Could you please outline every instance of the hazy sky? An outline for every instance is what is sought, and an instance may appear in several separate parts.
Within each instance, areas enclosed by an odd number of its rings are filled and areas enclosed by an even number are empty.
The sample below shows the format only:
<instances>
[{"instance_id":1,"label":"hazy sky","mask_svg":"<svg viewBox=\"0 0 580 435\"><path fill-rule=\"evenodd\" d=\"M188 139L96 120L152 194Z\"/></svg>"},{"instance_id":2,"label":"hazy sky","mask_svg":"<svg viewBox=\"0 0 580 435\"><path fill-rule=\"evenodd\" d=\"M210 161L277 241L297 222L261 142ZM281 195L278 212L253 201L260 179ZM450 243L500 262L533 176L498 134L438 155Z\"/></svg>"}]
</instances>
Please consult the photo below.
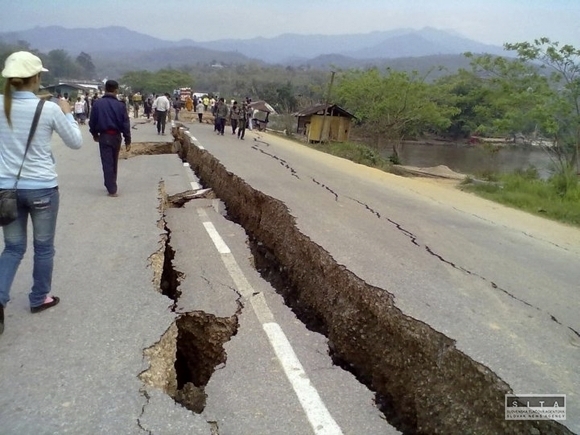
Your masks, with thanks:
<instances>
[{"instance_id":1,"label":"hazy sky","mask_svg":"<svg viewBox=\"0 0 580 435\"><path fill-rule=\"evenodd\" d=\"M498 45L508 42L530 41L542 36L580 48L580 0L203 0L0 0L0 31L25 30L36 26L59 25L66 27L100 27L118 25L163 39L176 40L187 38L202 41L230 38L245 39L258 36L273 37L283 33L318 34L349 34L408 27L418 29L427 26L443 29L452 29L471 39Z\"/></svg>"}]
</instances>

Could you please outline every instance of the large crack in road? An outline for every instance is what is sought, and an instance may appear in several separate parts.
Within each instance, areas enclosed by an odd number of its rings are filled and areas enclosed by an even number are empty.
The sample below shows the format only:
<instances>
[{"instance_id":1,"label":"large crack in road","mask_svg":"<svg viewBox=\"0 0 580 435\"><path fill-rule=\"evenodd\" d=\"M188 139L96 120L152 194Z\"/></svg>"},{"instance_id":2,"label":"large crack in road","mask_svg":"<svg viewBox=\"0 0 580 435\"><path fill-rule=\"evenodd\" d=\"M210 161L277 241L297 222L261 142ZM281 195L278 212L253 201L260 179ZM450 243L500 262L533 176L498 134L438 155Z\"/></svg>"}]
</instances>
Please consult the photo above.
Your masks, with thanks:
<instances>
[{"instance_id":1,"label":"large crack in road","mask_svg":"<svg viewBox=\"0 0 580 435\"><path fill-rule=\"evenodd\" d=\"M205 389L212 375L220 366L224 366L227 359L224 344L237 334L238 326L238 318L243 308L238 294L238 310L231 316L223 318L201 311L193 311L179 315L157 343L143 351L150 367L139 375L143 383L162 390L178 403L193 412L201 414L205 408L207 395ZM160 238L160 248L148 259L154 271L153 286L172 301L170 309L175 312L181 293L179 287L184 275L174 267L175 252L171 245L171 230L167 224L166 213L167 208L179 208L183 206L187 192L168 198L162 181L159 188L160 203L159 208L161 216L157 226L163 231ZM219 434L218 422L208 421L212 434ZM142 431L147 429L142 426L139 418L137 422ZM147 392L142 390L144 397L149 400ZM156 154L156 152L143 152L143 154ZM147 401L143 407L142 415L146 407ZM157 151L162 150L156 146Z\"/></svg>"},{"instance_id":2,"label":"large crack in road","mask_svg":"<svg viewBox=\"0 0 580 435\"><path fill-rule=\"evenodd\" d=\"M283 203L256 190L227 170L211 154L189 143L189 136L183 136L180 142L148 150L146 145L137 154L166 154L178 148L182 159L187 160L205 186L211 186L228 208L228 217L245 228L258 271L272 284L307 327L328 336L329 353L335 364L355 374L360 381L376 392L376 403L391 424L407 434L456 433L459 427L463 433L492 434L503 433L570 434L565 427L553 421L506 422L503 418L503 398L511 389L488 368L474 361L455 348L454 341L421 322L403 314L394 304L393 296L388 291L371 286L334 261L330 254L299 232L292 217ZM238 298L238 311L230 317L222 318L198 311L180 315L156 345L143 351L152 366L139 376L144 383L160 388L175 400L194 412L201 413L205 405L205 386L216 369L225 364L227 357L222 345L238 332L238 316L243 308ZM160 191L162 217L158 224L163 231L160 249L150 257L156 288L172 300L174 310L180 293L178 289L181 273L173 268L174 251L171 247L171 231L165 220L165 207L180 207L193 196L187 192L168 198L161 184ZM414 235L388 219L409 237L415 246L419 246ZM380 219L381 215L367 205L353 199ZM215 422L209 422L213 433L220 431Z\"/></svg>"},{"instance_id":3,"label":"large crack in road","mask_svg":"<svg viewBox=\"0 0 580 435\"><path fill-rule=\"evenodd\" d=\"M559 321L549 312L518 297L511 292L495 283L495 282L476 272L453 262L437 252L427 244L423 245L419 243L417 236L410 231L404 228L401 224L390 218L383 216L377 211L364 202L349 196L345 197L361 206L367 211L380 220L384 219L407 237L413 245L420 248L423 247L426 252L439 261L461 272L479 279L489 284L491 288L500 292L530 308L542 313L546 316L565 329L566 333L570 334L571 342L574 346L578 347L580 342L576 339L580 337L580 332L576 331L573 327L564 324ZM292 172L297 173L286 160L282 159L274 154L263 151L259 146L253 144L252 149L259 151L278 161L283 162L285 167L291 168ZM314 177L309 177L315 184L324 189L334 196L336 202L339 200L339 195L333 189L318 181ZM264 144L270 146L268 143L262 140L255 140L256 143ZM552 245L557 246L557 244L551 243ZM455 210L459 210L454 207ZM472 215L478 217L480 216Z\"/></svg>"},{"instance_id":4,"label":"large crack in road","mask_svg":"<svg viewBox=\"0 0 580 435\"><path fill-rule=\"evenodd\" d=\"M325 334L328 338L329 352L336 364L350 371L376 393L376 401L390 423L406 434L444 434L457 433L459 427L464 434L572 434L562 425L553 421L505 421L504 416L504 396L513 390L488 368L470 358L455 347L455 342L423 322L406 315L395 306L393 295L386 290L368 284L334 260L330 254L299 231L287 208L281 201L263 194L229 171L210 153L194 145L188 135L181 135L178 148L180 157L190 165L205 187L210 187L227 206L229 217L244 228L252 244L257 266L264 277L272 282L288 304L309 327Z\"/></svg>"}]
</instances>

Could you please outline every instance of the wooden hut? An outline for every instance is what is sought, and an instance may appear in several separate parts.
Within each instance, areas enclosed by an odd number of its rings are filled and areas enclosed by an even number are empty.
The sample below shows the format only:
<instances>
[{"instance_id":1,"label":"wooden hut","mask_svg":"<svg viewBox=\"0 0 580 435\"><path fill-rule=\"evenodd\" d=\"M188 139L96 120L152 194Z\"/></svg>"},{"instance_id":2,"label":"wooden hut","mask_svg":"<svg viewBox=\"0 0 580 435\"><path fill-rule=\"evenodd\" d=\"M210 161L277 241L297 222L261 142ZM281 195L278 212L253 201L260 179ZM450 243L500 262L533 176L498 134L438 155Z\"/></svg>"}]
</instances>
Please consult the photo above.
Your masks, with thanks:
<instances>
[{"instance_id":1,"label":"wooden hut","mask_svg":"<svg viewBox=\"0 0 580 435\"><path fill-rule=\"evenodd\" d=\"M309 142L333 141L344 142L348 140L351 126L351 120L357 118L344 109L334 104L330 105L323 104L319 104L303 109L295 114L298 118L297 129L297 133L305 136Z\"/></svg>"}]
</instances>

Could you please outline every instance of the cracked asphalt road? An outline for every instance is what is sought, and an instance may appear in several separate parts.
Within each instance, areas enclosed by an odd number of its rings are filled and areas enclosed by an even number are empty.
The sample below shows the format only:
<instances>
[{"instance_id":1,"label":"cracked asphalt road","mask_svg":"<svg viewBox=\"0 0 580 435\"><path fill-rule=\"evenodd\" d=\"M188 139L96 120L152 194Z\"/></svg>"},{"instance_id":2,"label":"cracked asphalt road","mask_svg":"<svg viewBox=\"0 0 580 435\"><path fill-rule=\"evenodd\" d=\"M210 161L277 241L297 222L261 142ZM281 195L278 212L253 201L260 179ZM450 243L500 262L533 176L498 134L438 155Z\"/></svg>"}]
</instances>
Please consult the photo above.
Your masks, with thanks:
<instances>
[{"instance_id":1,"label":"cracked asphalt road","mask_svg":"<svg viewBox=\"0 0 580 435\"><path fill-rule=\"evenodd\" d=\"M568 394L568 428L580 432L579 374L576 368L580 350L579 283L580 230L525 214L427 180L407 179L387 174L305 148L270 134L260 134L257 141L243 143L232 138L216 138L203 126L191 132L226 168L257 189L284 202L296 220L300 231L330 252L333 258L370 284L387 290L395 296L396 305L406 314L425 322L455 341L458 349L487 366L511 386L516 393Z\"/></svg>"},{"instance_id":2,"label":"cracked asphalt road","mask_svg":"<svg viewBox=\"0 0 580 435\"><path fill-rule=\"evenodd\" d=\"M190 413L161 391L144 385L137 377L149 364L142 351L158 341L180 314L199 309L225 317L237 312L240 292L219 267L219 256L205 239L193 205L186 204L183 215L172 209L171 232L176 269L184 274L179 301L175 305L152 288L153 272L148 258L161 248L157 188L161 177L172 187L170 194L189 190L180 161L174 156L144 156L120 162L120 198L112 199L104 196L97 151L87 134L84 149L75 153L57 147L62 196L57 235L56 295L63 297L58 308L33 318L27 315L26 292L30 284L30 251L27 255L16 280L0 346L0 432L4 434L107 433L197 434L236 433L242 427L252 433L307 433L309 426L267 343L256 318L246 308L240 313L238 334L224 345L229 360L214 373L207 387L208 405L202 416ZM393 293L397 307L456 341L457 348L490 368L517 392L568 393L568 427L580 432L577 361L579 349L578 299L580 232L514 211L426 181L403 179L324 155L271 136L248 133L246 141L212 135L210 125L192 125L192 133L229 169L258 189L285 202L302 232L329 252L334 259L368 283ZM243 229L209 209L208 213L254 288L252 297L264 296L288 336L305 369L345 433L396 433L375 409L371 393L330 362L325 338L306 329L252 267ZM148 124L135 130L137 140L154 143L158 138Z\"/></svg>"}]
</instances>

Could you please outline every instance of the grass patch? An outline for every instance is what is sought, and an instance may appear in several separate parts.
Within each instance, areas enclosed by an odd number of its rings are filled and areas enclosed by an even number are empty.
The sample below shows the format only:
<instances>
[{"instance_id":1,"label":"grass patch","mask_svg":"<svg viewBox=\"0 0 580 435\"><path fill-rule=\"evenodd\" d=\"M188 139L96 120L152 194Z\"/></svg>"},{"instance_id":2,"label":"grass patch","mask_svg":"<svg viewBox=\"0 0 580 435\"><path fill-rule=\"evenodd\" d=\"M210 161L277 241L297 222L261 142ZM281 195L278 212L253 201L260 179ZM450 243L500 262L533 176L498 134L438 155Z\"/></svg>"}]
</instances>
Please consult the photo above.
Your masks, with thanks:
<instances>
[{"instance_id":1,"label":"grass patch","mask_svg":"<svg viewBox=\"0 0 580 435\"><path fill-rule=\"evenodd\" d=\"M500 175L492 178L497 182L485 184L462 184L461 189L473 192L487 199L534 214L580 227L580 186L577 181L577 176L567 177L564 182L561 175L556 175L548 180L538 179L536 173L529 171L519 172L519 173ZM561 188L565 182L565 189Z\"/></svg>"},{"instance_id":2,"label":"grass patch","mask_svg":"<svg viewBox=\"0 0 580 435\"><path fill-rule=\"evenodd\" d=\"M388 160L380 156L379 152L372 148L366 145L349 142L339 143L341 142L331 142L329 143L311 143L306 145L317 150L353 161L353 162L371 167L380 169L385 171L389 169L391 165Z\"/></svg>"},{"instance_id":3,"label":"grass patch","mask_svg":"<svg viewBox=\"0 0 580 435\"><path fill-rule=\"evenodd\" d=\"M391 172L393 165L391 161L381 156L379 152L374 148L365 144L350 142L333 142L325 143L304 141L296 137L292 134L284 134L280 131L270 130L271 133L296 143L316 150L352 161L356 163L375 168L387 172Z\"/></svg>"}]
</instances>

